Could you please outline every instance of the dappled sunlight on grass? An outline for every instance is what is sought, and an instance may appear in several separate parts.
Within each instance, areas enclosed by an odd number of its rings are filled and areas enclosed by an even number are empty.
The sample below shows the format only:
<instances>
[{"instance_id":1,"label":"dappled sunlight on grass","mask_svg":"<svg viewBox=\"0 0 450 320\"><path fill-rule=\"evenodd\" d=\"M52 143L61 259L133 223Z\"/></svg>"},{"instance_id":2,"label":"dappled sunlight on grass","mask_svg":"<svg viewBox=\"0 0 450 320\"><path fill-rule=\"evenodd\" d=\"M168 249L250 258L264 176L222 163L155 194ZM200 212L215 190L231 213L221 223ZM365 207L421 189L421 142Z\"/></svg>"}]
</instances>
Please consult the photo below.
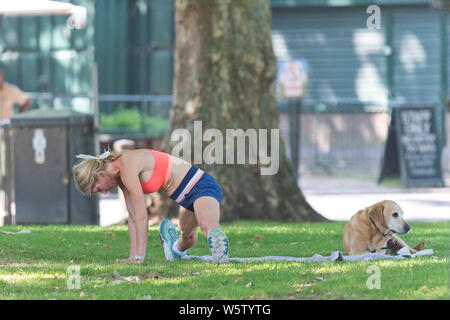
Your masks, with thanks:
<instances>
[{"instance_id":1,"label":"dappled sunlight on grass","mask_svg":"<svg viewBox=\"0 0 450 320\"><path fill-rule=\"evenodd\" d=\"M432 268L436 268L440 266L445 267L448 262L447 258L420 257L419 257L411 259L393 260L388 260L370 261L371 263L376 264L384 268L403 268L422 267L426 266Z\"/></svg>"},{"instance_id":2,"label":"dappled sunlight on grass","mask_svg":"<svg viewBox=\"0 0 450 320\"><path fill-rule=\"evenodd\" d=\"M351 270L354 265L352 264L341 264L335 265L337 264L328 263L326 266L317 268L312 271L314 274L333 273L341 273L350 272Z\"/></svg>"},{"instance_id":3,"label":"dappled sunlight on grass","mask_svg":"<svg viewBox=\"0 0 450 320\"><path fill-rule=\"evenodd\" d=\"M448 288L444 285L440 287L429 287L425 285L416 289L412 289L404 290L400 289L398 293L404 296L407 296L412 299L440 299L448 297Z\"/></svg>"},{"instance_id":4,"label":"dappled sunlight on grass","mask_svg":"<svg viewBox=\"0 0 450 320\"><path fill-rule=\"evenodd\" d=\"M37 281L41 281L47 279L57 279L66 278L66 275L62 274L54 273L55 274L49 273L44 273L40 272L32 273L26 273L22 272L18 273L16 272L13 274L1 274L0 272L0 281L4 281L10 284L15 284L32 280Z\"/></svg>"},{"instance_id":5,"label":"dappled sunlight on grass","mask_svg":"<svg viewBox=\"0 0 450 320\"><path fill-rule=\"evenodd\" d=\"M178 261L165 261L156 225L149 228L147 260L143 265L117 263L116 258L127 258L129 246L127 226L117 226L105 228L96 226L8 226L2 230L19 231L25 228L31 230L31 234L9 235L0 235L0 299L137 299L148 296L157 299L326 299L334 298L355 299L441 299L446 297L448 276L449 257L448 244L450 223L413 223L411 233L400 236L411 245L424 240L427 248L432 248L435 252L434 256L419 257L414 259L313 263L308 262L266 261L231 262L221 266L198 260ZM342 238L345 222L310 223L300 224L257 221L239 221L222 225L229 238L231 257L280 256L309 257L315 254L327 256L333 251L342 250ZM81 291L66 290L67 268L74 265L80 265ZM382 290L369 290L365 284L370 274L366 271L370 265L380 267ZM192 255L211 255L204 235L199 231L199 241L188 253Z\"/></svg>"},{"instance_id":6,"label":"dappled sunlight on grass","mask_svg":"<svg viewBox=\"0 0 450 320\"><path fill-rule=\"evenodd\" d=\"M239 235L244 235L261 234L268 235L272 234L275 235L284 235L306 233L312 235L316 234L318 235L341 229L346 225L342 222L324 223L294 223L274 222L258 221L254 222L244 221L240 221L238 225L231 225L224 224L223 226L226 231Z\"/></svg>"},{"instance_id":7,"label":"dappled sunlight on grass","mask_svg":"<svg viewBox=\"0 0 450 320\"><path fill-rule=\"evenodd\" d=\"M179 285L187 282L192 280L192 277L178 277L174 278L164 278L152 281L152 284L156 286L175 285Z\"/></svg>"}]
</instances>

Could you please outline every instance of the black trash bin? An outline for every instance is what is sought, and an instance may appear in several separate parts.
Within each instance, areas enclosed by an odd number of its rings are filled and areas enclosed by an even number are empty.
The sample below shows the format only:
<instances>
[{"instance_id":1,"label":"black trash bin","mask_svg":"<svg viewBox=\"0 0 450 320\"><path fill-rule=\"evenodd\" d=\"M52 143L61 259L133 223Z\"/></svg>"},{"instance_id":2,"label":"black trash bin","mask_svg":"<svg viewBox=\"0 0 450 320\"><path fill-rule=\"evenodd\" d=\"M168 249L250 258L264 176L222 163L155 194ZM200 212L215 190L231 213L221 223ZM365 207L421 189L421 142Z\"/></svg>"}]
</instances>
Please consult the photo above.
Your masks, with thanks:
<instances>
[{"instance_id":1,"label":"black trash bin","mask_svg":"<svg viewBox=\"0 0 450 320\"><path fill-rule=\"evenodd\" d=\"M77 153L91 154L95 153L94 139L93 116L68 110L40 109L18 114L11 118L9 142L9 148L11 153L12 179L12 193L11 197L14 204L12 211L12 223L19 224L77 224L81 225L98 224L99 220L98 197L86 198L77 191L73 180L71 168L79 160L74 157Z\"/></svg>"}]
</instances>

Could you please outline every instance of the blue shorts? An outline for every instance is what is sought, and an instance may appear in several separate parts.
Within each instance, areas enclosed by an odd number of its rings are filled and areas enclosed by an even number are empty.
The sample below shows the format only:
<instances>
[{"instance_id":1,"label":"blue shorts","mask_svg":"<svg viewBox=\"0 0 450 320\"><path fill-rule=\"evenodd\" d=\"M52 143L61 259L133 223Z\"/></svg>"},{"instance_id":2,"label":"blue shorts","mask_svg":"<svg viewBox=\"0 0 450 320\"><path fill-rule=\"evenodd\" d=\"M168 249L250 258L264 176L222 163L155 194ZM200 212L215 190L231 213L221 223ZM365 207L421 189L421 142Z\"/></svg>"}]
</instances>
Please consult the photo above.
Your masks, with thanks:
<instances>
[{"instance_id":1,"label":"blue shorts","mask_svg":"<svg viewBox=\"0 0 450 320\"><path fill-rule=\"evenodd\" d=\"M222 197L221 188L214 178L206 172L194 166L192 166L175 191L170 197L180 205L185 208L194 212L195 212L193 205L196 200L201 197L208 196L215 198L221 205Z\"/></svg>"}]
</instances>

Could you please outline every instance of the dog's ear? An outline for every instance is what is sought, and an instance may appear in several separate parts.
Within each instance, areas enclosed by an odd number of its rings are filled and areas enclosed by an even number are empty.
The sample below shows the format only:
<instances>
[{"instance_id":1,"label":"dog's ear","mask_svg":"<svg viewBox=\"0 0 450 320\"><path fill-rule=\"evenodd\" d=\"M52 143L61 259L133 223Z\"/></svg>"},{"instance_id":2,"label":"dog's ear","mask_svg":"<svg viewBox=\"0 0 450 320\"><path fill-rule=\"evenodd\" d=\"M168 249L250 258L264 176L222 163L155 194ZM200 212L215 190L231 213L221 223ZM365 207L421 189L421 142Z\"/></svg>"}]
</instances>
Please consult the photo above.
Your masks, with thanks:
<instances>
[{"instance_id":1,"label":"dog's ear","mask_svg":"<svg viewBox=\"0 0 450 320\"><path fill-rule=\"evenodd\" d=\"M369 210L368 214L375 222L378 226L384 226L385 224L383 212L384 208L384 206L380 203L375 205Z\"/></svg>"}]
</instances>

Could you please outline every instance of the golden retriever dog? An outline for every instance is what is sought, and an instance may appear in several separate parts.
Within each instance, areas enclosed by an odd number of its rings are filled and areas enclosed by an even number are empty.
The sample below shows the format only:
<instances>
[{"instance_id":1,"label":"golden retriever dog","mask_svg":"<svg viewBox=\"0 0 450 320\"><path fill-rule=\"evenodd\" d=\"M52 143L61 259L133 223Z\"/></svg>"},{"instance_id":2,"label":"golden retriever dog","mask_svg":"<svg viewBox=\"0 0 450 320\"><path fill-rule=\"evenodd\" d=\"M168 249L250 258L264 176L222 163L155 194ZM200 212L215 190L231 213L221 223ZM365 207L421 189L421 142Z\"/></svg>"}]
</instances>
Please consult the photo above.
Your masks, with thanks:
<instances>
[{"instance_id":1,"label":"golden retriever dog","mask_svg":"<svg viewBox=\"0 0 450 320\"><path fill-rule=\"evenodd\" d=\"M391 200L384 200L359 211L354 214L344 230L343 243L345 251L350 255L357 255L376 252L383 253L394 253L408 245L403 241L394 233L405 234L410 230L410 225L403 219L403 211L399 205ZM421 242L413 248L409 248L412 254L423 249L425 242Z\"/></svg>"}]
</instances>

